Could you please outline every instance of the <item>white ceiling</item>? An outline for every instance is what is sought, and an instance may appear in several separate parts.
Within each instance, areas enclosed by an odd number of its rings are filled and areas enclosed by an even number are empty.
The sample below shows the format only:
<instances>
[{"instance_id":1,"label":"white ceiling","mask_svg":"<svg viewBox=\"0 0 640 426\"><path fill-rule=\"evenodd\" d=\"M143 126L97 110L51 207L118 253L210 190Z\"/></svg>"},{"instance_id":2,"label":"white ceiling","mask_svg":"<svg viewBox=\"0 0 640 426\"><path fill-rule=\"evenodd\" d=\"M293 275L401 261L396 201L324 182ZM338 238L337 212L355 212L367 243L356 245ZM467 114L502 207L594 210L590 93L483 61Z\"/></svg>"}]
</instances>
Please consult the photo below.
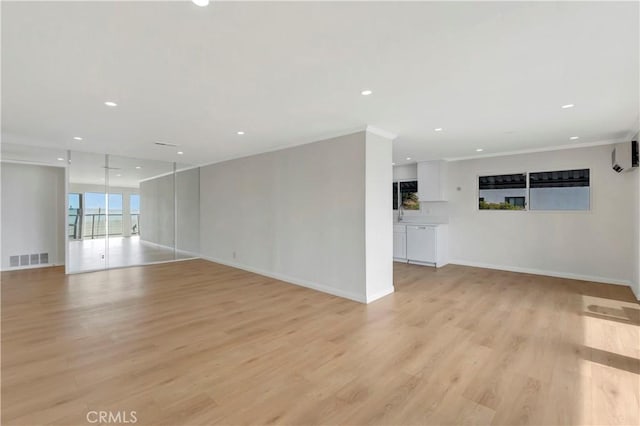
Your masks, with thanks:
<instances>
[{"instance_id":1,"label":"white ceiling","mask_svg":"<svg viewBox=\"0 0 640 426\"><path fill-rule=\"evenodd\" d=\"M69 172L69 183L76 184L107 185L107 181L110 187L119 187L138 188L141 181L173 172L173 162L139 159L109 155L108 161L104 154L99 154L76 151L71 151L67 162L67 150L60 148L46 148L3 142L1 147L3 161L62 167L70 163ZM190 169L191 165L176 162L176 171Z\"/></svg>"},{"instance_id":2,"label":"white ceiling","mask_svg":"<svg viewBox=\"0 0 640 426\"><path fill-rule=\"evenodd\" d=\"M639 2L474 2L362 2L344 3L296 2L214 2L206 9L184 2L2 2L2 133L4 142L101 152L145 158L202 164L316 140L371 125L397 134L393 159L399 164L417 160L460 157L626 139L639 128ZM157 140L179 144L180 148L161 148L152 144ZM120 105L111 109L102 103L113 99ZM372 96L360 96L362 89L372 89ZM571 102L575 108L559 108Z\"/></svg>"}]
</instances>

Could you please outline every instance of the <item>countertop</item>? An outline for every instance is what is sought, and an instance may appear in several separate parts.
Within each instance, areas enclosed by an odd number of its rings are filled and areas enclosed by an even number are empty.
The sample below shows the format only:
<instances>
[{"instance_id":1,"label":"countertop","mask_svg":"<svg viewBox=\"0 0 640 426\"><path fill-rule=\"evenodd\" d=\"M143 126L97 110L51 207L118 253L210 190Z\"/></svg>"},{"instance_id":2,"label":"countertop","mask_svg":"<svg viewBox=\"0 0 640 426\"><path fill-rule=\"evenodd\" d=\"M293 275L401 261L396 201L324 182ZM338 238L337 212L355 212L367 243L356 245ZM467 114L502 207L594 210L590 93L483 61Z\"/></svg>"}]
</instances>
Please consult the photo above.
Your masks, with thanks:
<instances>
[{"instance_id":1,"label":"countertop","mask_svg":"<svg viewBox=\"0 0 640 426\"><path fill-rule=\"evenodd\" d=\"M446 223L428 222L411 222L407 221L397 222L394 221L393 224L394 226L398 225L427 226L436 226L447 225Z\"/></svg>"}]
</instances>

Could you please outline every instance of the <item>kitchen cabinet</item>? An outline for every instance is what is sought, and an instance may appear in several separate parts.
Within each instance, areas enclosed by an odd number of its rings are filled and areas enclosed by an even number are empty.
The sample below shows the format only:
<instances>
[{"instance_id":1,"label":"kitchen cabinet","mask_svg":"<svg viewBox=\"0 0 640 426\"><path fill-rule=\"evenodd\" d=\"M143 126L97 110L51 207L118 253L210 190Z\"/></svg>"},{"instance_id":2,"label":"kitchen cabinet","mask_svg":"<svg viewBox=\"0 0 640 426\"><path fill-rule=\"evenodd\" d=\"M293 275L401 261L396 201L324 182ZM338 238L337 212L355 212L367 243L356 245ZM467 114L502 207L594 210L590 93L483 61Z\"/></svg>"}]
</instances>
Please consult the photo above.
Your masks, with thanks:
<instances>
[{"instance_id":1,"label":"kitchen cabinet","mask_svg":"<svg viewBox=\"0 0 640 426\"><path fill-rule=\"evenodd\" d=\"M393 240L393 255L394 259L401 260L406 260L406 227L403 225L394 225Z\"/></svg>"},{"instance_id":2,"label":"kitchen cabinet","mask_svg":"<svg viewBox=\"0 0 640 426\"><path fill-rule=\"evenodd\" d=\"M422 202L443 201L447 201L446 190L446 185L447 161L426 161L417 163L418 191L419 200Z\"/></svg>"}]
</instances>

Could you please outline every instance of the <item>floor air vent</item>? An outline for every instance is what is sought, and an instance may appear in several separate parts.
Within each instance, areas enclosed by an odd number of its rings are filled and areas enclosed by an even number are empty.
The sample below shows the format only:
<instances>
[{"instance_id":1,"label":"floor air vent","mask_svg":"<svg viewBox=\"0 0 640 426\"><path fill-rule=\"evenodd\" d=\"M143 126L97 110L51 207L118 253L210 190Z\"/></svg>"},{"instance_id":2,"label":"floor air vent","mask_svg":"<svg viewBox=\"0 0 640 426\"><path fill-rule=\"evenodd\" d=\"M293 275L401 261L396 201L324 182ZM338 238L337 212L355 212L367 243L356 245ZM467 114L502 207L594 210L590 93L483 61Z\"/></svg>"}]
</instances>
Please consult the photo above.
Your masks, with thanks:
<instances>
[{"instance_id":1,"label":"floor air vent","mask_svg":"<svg viewBox=\"0 0 640 426\"><path fill-rule=\"evenodd\" d=\"M40 263L39 258L40 257L39 254L31 254L30 257L30 264L32 265L36 265Z\"/></svg>"},{"instance_id":2,"label":"floor air vent","mask_svg":"<svg viewBox=\"0 0 640 426\"><path fill-rule=\"evenodd\" d=\"M47 264L48 262L48 253L40 253L40 264Z\"/></svg>"},{"instance_id":3,"label":"floor air vent","mask_svg":"<svg viewBox=\"0 0 640 426\"><path fill-rule=\"evenodd\" d=\"M10 266L12 267L16 267L20 266L20 257L18 256L10 256Z\"/></svg>"}]
</instances>

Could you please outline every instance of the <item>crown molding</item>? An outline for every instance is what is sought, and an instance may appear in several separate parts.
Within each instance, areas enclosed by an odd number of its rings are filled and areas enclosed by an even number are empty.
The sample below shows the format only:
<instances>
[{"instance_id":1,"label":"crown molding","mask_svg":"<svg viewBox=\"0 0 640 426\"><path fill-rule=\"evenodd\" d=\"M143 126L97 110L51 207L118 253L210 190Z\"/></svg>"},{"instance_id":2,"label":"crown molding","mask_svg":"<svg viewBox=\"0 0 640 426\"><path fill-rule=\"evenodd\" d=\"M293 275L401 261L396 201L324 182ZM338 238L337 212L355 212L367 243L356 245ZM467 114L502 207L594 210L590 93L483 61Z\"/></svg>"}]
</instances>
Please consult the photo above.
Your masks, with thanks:
<instances>
[{"instance_id":1,"label":"crown molding","mask_svg":"<svg viewBox=\"0 0 640 426\"><path fill-rule=\"evenodd\" d=\"M522 150L508 151L478 155L459 157L448 157L442 158L446 161L454 162L455 161L473 160L497 157L545 152L584 148L606 145L611 145L617 143L623 142L628 140L628 138L618 138L609 140L584 143L572 144Z\"/></svg>"}]
</instances>

